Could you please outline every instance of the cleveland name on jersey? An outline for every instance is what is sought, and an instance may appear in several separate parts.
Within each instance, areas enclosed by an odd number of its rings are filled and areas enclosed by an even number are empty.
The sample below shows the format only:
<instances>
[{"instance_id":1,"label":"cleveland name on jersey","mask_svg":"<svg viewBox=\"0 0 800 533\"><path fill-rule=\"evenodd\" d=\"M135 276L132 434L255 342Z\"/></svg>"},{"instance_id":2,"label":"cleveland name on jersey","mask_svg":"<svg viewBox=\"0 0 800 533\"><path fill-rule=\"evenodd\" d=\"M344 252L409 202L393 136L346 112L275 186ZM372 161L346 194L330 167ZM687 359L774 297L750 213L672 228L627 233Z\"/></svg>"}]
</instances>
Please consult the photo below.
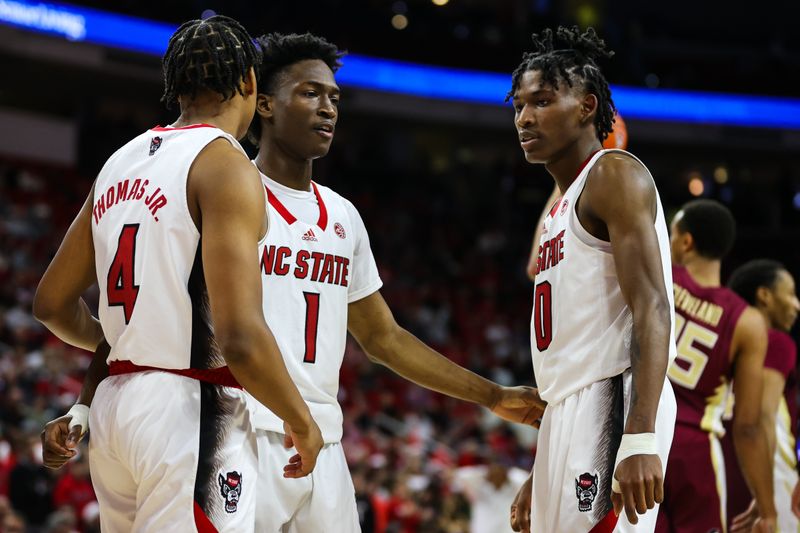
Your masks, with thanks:
<instances>
[{"instance_id":1,"label":"cleveland name on jersey","mask_svg":"<svg viewBox=\"0 0 800 533\"><path fill-rule=\"evenodd\" d=\"M341 441L343 416L337 398L339 387L339 375L346 345L348 305L377 291L382 285L362 219L353 204L330 189L312 182L310 191L300 191L283 186L261 174L266 189L270 228L259 246L265 319L276 339L288 370L321 430L325 443L333 443ZM283 434L283 421L253 399L251 406L255 427Z\"/></svg>"},{"instance_id":2,"label":"cleveland name on jersey","mask_svg":"<svg viewBox=\"0 0 800 533\"><path fill-rule=\"evenodd\" d=\"M224 138L244 153L236 139L219 129L208 125L195 125L182 128L153 128L133 139L111 156L102 169L95 184L92 223L96 268L100 290L99 316L106 339L112 348L107 361L129 361L137 365L168 369L208 369L224 366L224 360L214 344L199 245L200 235L190 214L187 202L187 179L190 167L199 153L216 138Z\"/></svg>"},{"instance_id":3,"label":"cleveland name on jersey","mask_svg":"<svg viewBox=\"0 0 800 533\"><path fill-rule=\"evenodd\" d=\"M546 218L538 252L532 325L532 349L534 373L541 397L552 404L593 383L619 375L631 366L631 350L633 331L633 316L622 295L610 243L592 236L580 223L575 208L592 167L605 153L618 152L638 160L632 155L621 150L600 150L589 159L563 196L552 208ZM659 245L665 288L672 286L668 232L659 195L654 223ZM671 334L669 360L675 357L674 338ZM672 309L672 294L668 290L668 297Z\"/></svg>"},{"instance_id":4,"label":"cleveland name on jersey","mask_svg":"<svg viewBox=\"0 0 800 533\"><path fill-rule=\"evenodd\" d=\"M677 341L677 357L668 370L668 376L673 383L678 406L677 423L701 429L719 436L724 435L722 418L728 399L733 368L731 362L731 340L738 320L747 306L746 302L727 287L703 287L697 284L684 267L675 265L672 269L676 315L675 330Z\"/></svg>"}]
</instances>

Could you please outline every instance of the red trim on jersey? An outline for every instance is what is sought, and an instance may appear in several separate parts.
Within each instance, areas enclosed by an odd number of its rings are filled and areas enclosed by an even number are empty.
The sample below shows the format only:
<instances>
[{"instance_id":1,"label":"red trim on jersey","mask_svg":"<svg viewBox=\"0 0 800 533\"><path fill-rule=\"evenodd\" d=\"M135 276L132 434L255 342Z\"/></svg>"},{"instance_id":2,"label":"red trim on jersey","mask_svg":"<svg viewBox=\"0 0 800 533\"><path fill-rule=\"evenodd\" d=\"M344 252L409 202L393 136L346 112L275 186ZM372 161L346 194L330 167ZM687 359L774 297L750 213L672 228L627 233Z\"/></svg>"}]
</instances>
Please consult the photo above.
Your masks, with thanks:
<instances>
[{"instance_id":1,"label":"red trim on jersey","mask_svg":"<svg viewBox=\"0 0 800 533\"><path fill-rule=\"evenodd\" d=\"M206 515L197 502L194 502L194 515L195 523L198 533L218 533L218 531Z\"/></svg>"},{"instance_id":2,"label":"red trim on jersey","mask_svg":"<svg viewBox=\"0 0 800 533\"><path fill-rule=\"evenodd\" d=\"M200 128L215 128L217 127L212 125L203 123L199 123L181 127L169 127L157 126L150 129L153 131L171 131L186 130Z\"/></svg>"},{"instance_id":3,"label":"red trim on jersey","mask_svg":"<svg viewBox=\"0 0 800 533\"><path fill-rule=\"evenodd\" d=\"M596 150L589 155L585 161L581 164L576 173L573 181L577 178L589 162L600 150ZM554 217L557 211L561 204L564 195L558 198L552 206L549 212L550 217Z\"/></svg>"},{"instance_id":4,"label":"red trim on jersey","mask_svg":"<svg viewBox=\"0 0 800 533\"><path fill-rule=\"evenodd\" d=\"M327 209L315 183L312 180L311 184L315 195L318 202L319 210L319 218L317 224L319 228L325 231L327 225L328 219Z\"/></svg>"},{"instance_id":5,"label":"red trim on jersey","mask_svg":"<svg viewBox=\"0 0 800 533\"><path fill-rule=\"evenodd\" d=\"M285 220L289 225L293 224L297 220L280 201L270 190L265 184L265 188L267 192L268 201L272 207L278 211L278 212Z\"/></svg>"},{"instance_id":6,"label":"red trim on jersey","mask_svg":"<svg viewBox=\"0 0 800 533\"><path fill-rule=\"evenodd\" d=\"M612 533L618 521L618 517L612 509L606 516L591 529L589 533Z\"/></svg>"},{"instance_id":7,"label":"red trim on jersey","mask_svg":"<svg viewBox=\"0 0 800 533\"><path fill-rule=\"evenodd\" d=\"M233 376L227 366L213 369L169 369L137 365L127 360L112 361L109 365L109 375L117 375L141 372L146 371L160 371L183 376L218 385L242 389L242 387Z\"/></svg>"},{"instance_id":8,"label":"red trim on jersey","mask_svg":"<svg viewBox=\"0 0 800 533\"><path fill-rule=\"evenodd\" d=\"M290 212L280 201L274 193L265 185L269 202L272 207L277 210L280 215L284 218L289 225L293 224L297 219ZM328 215L326 206L321 196L315 183L312 180L311 185L319 206L319 217L316 225L323 231L325 231L328 223Z\"/></svg>"}]
</instances>

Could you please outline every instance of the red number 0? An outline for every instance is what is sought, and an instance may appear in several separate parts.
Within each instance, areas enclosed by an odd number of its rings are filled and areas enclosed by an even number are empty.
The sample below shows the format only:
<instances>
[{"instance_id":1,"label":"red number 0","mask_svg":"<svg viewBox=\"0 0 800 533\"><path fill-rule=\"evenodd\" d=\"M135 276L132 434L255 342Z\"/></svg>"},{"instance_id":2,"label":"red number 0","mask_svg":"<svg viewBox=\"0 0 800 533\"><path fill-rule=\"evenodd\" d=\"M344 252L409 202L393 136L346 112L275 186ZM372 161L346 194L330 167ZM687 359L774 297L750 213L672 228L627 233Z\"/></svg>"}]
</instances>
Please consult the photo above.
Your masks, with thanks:
<instances>
[{"instance_id":1,"label":"red number 0","mask_svg":"<svg viewBox=\"0 0 800 533\"><path fill-rule=\"evenodd\" d=\"M122 306L124 311L125 325L129 324L138 296L139 286L135 284L134 274L136 239L140 224L125 224L122 229L119 238L117 251L108 272L107 283L108 306Z\"/></svg>"},{"instance_id":2,"label":"red number 0","mask_svg":"<svg viewBox=\"0 0 800 533\"><path fill-rule=\"evenodd\" d=\"M550 283L546 281L537 285L535 289L534 304L534 315L533 328L538 351L545 351L549 346L552 340L552 309L551 294L552 288Z\"/></svg>"},{"instance_id":3,"label":"red number 0","mask_svg":"<svg viewBox=\"0 0 800 533\"><path fill-rule=\"evenodd\" d=\"M304 292L306 307L305 334L305 347L304 362L314 364L316 360L316 350L318 327L320 293Z\"/></svg>"}]
</instances>

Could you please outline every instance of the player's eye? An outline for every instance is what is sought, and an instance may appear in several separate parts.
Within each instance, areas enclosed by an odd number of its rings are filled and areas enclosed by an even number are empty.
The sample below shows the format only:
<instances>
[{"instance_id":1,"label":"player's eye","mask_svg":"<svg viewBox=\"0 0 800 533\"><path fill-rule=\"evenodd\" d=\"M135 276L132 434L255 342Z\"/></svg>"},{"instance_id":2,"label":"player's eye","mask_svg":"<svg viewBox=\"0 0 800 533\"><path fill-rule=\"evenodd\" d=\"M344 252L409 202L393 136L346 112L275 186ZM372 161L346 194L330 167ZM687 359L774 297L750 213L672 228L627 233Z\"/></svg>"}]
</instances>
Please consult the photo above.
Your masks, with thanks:
<instances>
[{"instance_id":1,"label":"player's eye","mask_svg":"<svg viewBox=\"0 0 800 533\"><path fill-rule=\"evenodd\" d=\"M548 105L549 105L550 101L549 99L538 99L536 103L538 107L544 107Z\"/></svg>"},{"instance_id":2,"label":"player's eye","mask_svg":"<svg viewBox=\"0 0 800 533\"><path fill-rule=\"evenodd\" d=\"M317 96L317 92L313 90L308 90L304 92L305 97L306 96L312 98Z\"/></svg>"}]
</instances>

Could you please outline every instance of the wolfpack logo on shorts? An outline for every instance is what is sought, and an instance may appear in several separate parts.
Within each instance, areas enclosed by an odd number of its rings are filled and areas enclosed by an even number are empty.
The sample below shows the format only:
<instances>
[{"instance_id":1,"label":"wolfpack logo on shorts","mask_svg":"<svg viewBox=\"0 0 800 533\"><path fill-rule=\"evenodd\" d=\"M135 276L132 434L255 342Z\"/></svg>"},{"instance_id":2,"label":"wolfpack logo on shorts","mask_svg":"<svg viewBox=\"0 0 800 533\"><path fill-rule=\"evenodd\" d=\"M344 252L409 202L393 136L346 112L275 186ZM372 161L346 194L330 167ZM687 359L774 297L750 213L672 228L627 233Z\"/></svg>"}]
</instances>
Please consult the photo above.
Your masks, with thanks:
<instances>
[{"instance_id":1,"label":"wolfpack logo on shorts","mask_svg":"<svg viewBox=\"0 0 800 533\"><path fill-rule=\"evenodd\" d=\"M238 472L234 471L232 472L228 472L224 478L220 472L218 479L220 487L220 493L225 499L225 509L227 513L235 513L238 509L238 503L241 496L242 488L242 475Z\"/></svg>"},{"instance_id":2,"label":"wolfpack logo on shorts","mask_svg":"<svg viewBox=\"0 0 800 533\"><path fill-rule=\"evenodd\" d=\"M576 488L576 496L578 500L578 510L581 512L587 512L591 511L594 500L597 495L598 489L599 479L597 474L592 475L588 473L583 473L575 480Z\"/></svg>"},{"instance_id":3,"label":"wolfpack logo on shorts","mask_svg":"<svg viewBox=\"0 0 800 533\"><path fill-rule=\"evenodd\" d=\"M381 282L370 248L368 235L358 212L351 203L327 187L312 182L310 191L300 191L288 188L262 175L266 190L269 215L269 230L259 246L262 280L263 306L265 318L280 348L288 371L318 424L326 444L341 440L343 415L337 400L340 370L346 342L348 305L377 291ZM253 400L251 404L255 428L284 433L283 422L270 411ZM344 238L345 227L349 234Z\"/></svg>"}]
</instances>

